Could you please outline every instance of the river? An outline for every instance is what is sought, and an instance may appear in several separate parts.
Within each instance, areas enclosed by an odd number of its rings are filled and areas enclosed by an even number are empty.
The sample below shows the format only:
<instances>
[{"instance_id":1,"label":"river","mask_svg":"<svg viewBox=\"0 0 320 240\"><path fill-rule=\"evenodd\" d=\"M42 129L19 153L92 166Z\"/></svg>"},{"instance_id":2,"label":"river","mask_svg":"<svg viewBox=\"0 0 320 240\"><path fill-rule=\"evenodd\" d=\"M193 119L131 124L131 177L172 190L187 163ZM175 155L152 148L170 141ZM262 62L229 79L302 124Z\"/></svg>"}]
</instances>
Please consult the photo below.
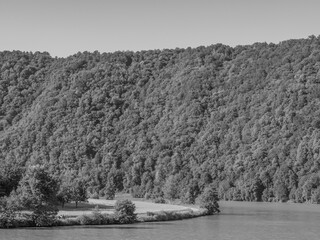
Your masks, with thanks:
<instances>
[{"instance_id":1,"label":"river","mask_svg":"<svg viewBox=\"0 0 320 240\"><path fill-rule=\"evenodd\" d=\"M259 203L237 202L220 202L221 211L220 215L209 216L185 220L177 221L150 223L143 223L128 225L85 226L46 228L4 229L0 229L0 240L7 240L100 240L104 239L117 240L176 240L197 240L195 239L204 240L263 240L269 239L276 240L320 240L320 205L295 204L285 203Z\"/></svg>"}]
</instances>

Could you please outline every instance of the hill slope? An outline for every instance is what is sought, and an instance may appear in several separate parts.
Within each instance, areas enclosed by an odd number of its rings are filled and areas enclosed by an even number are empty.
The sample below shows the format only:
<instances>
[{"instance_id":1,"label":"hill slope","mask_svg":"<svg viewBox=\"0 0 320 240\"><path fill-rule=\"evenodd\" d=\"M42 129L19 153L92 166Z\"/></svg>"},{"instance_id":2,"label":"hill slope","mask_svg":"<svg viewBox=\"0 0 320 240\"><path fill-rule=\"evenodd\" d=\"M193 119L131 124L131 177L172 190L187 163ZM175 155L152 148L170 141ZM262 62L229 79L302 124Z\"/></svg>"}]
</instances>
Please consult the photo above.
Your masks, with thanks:
<instances>
[{"instance_id":1,"label":"hill slope","mask_svg":"<svg viewBox=\"0 0 320 240\"><path fill-rule=\"evenodd\" d=\"M27 166L37 164L46 165L51 173L64 182L79 179L85 181L89 192L102 194L118 191L129 191L135 196L179 198L191 203L208 184L216 184L221 198L239 200L287 200L320 202L320 37L310 37L306 39L291 40L275 44L260 43L232 48L221 44L193 49L156 50L152 51L103 53L81 53L65 58L52 58L48 53L0 52L0 187L8 193L15 188Z\"/></svg>"}]
</instances>

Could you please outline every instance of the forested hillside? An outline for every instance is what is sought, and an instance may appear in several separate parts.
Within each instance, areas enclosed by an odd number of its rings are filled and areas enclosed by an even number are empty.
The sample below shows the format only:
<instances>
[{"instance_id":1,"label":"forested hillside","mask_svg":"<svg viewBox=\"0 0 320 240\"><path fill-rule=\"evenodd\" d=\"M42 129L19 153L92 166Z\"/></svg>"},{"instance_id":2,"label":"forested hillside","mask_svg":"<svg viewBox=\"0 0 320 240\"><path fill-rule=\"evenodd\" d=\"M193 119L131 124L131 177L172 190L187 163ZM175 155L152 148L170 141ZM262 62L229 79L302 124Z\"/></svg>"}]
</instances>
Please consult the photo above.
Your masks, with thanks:
<instances>
[{"instance_id":1,"label":"forested hillside","mask_svg":"<svg viewBox=\"0 0 320 240\"><path fill-rule=\"evenodd\" d=\"M117 191L129 192L138 197L164 197L170 199L178 198L191 203L209 184L216 185L220 199L256 201L284 200L320 202L320 37L311 36L307 39L285 41L278 44L257 43L252 45L231 47L220 44L204 47L182 49L105 53L79 53L67 58L53 58L48 53L10 52L0 52L0 189L7 194L15 189L29 166L41 164L64 186L83 183L90 195L110 195Z\"/></svg>"}]
</instances>

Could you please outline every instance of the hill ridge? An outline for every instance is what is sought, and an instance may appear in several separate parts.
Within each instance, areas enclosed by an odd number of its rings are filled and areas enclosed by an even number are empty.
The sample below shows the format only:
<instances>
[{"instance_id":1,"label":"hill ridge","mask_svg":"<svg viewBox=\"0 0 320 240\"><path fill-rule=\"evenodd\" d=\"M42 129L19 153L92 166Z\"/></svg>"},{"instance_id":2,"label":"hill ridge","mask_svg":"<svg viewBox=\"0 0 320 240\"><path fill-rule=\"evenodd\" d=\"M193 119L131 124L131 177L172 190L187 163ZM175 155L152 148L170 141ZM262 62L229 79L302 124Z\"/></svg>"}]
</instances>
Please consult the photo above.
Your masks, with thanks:
<instances>
[{"instance_id":1,"label":"hill ridge","mask_svg":"<svg viewBox=\"0 0 320 240\"><path fill-rule=\"evenodd\" d=\"M0 186L4 186L7 194L16 187L27 166L38 164L45 165L52 174L62 181L81 179L86 182L89 193L103 195L109 192L120 191L130 192L136 197L155 197L164 196L170 199L180 198L186 202L193 202L206 186L213 185L217 187L220 198L234 200L278 201L320 202L320 160L319 156L320 100L320 37L285 41L278 44L256 43L251 45L231 47L220 44L196 48L155 50L135 52L93 53L83 52L64 58L52 58L48 53L11 51L0 52Z\"/></svg>"}]
</instances>

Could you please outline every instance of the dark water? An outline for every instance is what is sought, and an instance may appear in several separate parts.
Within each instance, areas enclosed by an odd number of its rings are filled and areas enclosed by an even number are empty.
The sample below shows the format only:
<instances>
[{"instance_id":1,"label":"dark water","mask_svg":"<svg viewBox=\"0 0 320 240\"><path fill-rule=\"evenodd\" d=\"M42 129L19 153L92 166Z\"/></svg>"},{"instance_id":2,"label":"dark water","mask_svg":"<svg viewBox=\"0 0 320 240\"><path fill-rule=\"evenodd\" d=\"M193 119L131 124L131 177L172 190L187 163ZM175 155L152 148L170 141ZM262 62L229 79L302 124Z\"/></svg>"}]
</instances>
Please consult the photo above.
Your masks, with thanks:
<instances>
[{"instance_id":1,"label":"dark water","mask_svg":"<svg viewBox=\"0 0 320 240\"><path fill-rule=\"evenodd\" d=\"M283 240L320 240L320 205L293 204L279 203L253 203L231 202L220 202L222 213L218 215L179 221L151 223L143 223L130 225L112 226L69 227L49 228L33 229L35 228L0 230L0 239L4 240L96 240L108 239L115 240L134 240L138 239L169 240L207 239L214 240L252 240L276 239Z\"/></svg>"}]
</instances>

